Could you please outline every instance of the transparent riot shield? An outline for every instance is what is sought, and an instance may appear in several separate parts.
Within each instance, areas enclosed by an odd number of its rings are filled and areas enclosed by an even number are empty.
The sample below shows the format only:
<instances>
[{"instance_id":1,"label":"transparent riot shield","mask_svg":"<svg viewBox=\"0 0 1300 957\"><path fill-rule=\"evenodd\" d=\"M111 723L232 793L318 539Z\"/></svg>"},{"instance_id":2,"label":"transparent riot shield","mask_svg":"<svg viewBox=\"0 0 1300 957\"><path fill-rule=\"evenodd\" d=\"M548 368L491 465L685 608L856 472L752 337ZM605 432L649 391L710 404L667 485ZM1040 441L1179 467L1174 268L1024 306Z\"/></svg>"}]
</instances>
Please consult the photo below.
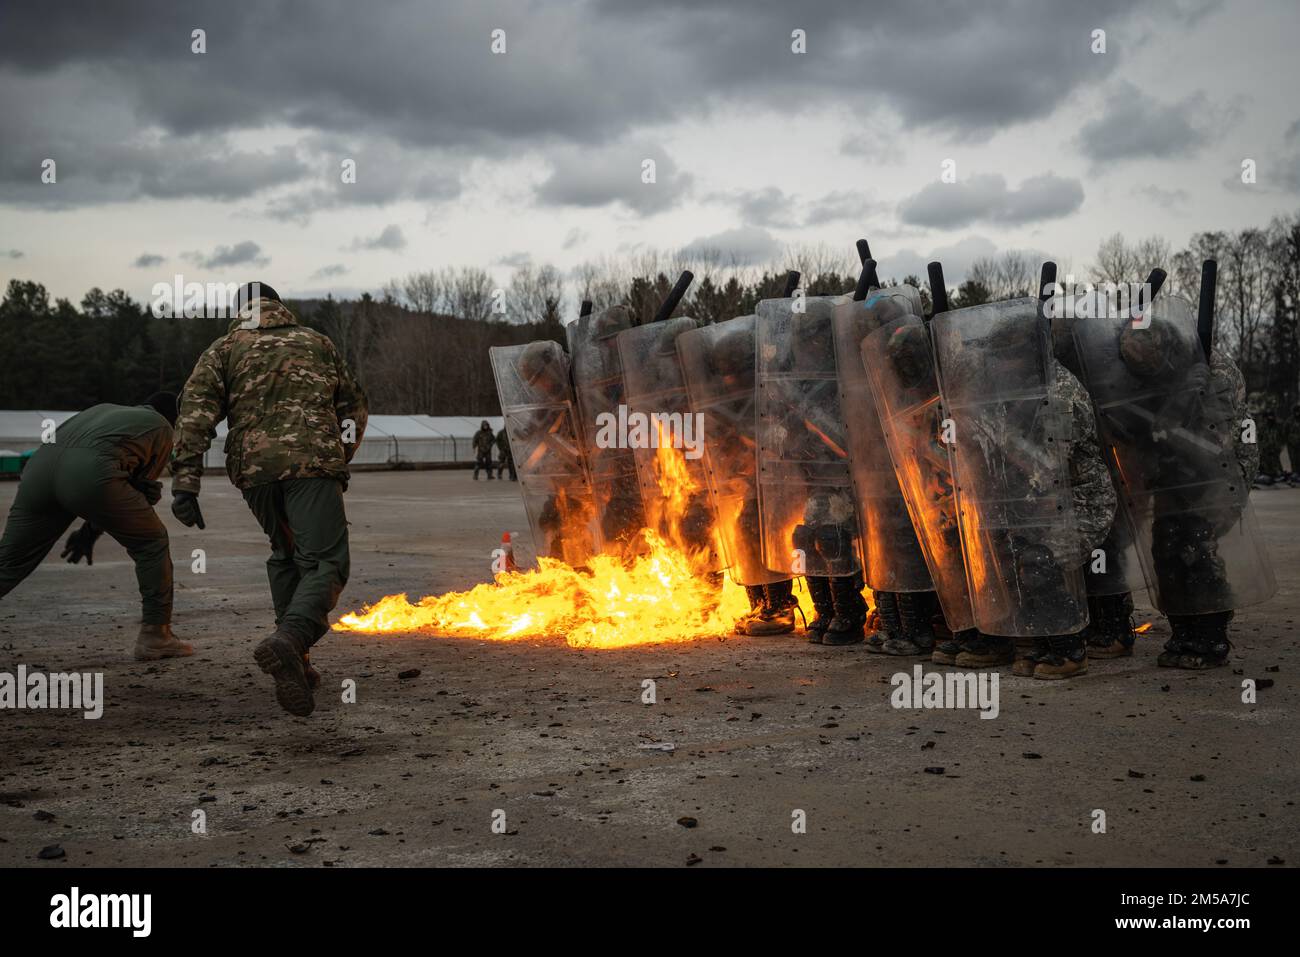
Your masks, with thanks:
<instances>
[{"instance_id":1,"label":"transparent riot shield","mask_svg":"<svg viewBox=\"0 0 1300 957\"><path fill-rule=\"evenodd\" d=\"M949 451L943 439L945 413L942 408L928 330L922 318L909 314L897 317L866 336L861 343L860 354L878 410L881 425L902 495L911 516L948 628L954 633L974 627Z\"/></svg>"},{"instance_id":2,"label":"transparent riot shield","mask_svg":"<svg viewBox=\"0 0 1300 957\"><path fill-rule=\"evenodd\" d=\"M623 371L629 429L647 527L688 556L695 573L711 573L722 569L722 558L715 539L716 518L710 496L704 457L705 431L700 427L704 416L693 414L677 349L677 337L697 327L696 320L682 317L623 330L617 337Z\"/></svg>"},{"instance_id":3,"label":"transparent riot shield","mask_svg":"<svg viewBox=\"0 0 1300 957\"><path fill-rule=\"evenodd\" d=\"M1232 610L1265 601L1276 592L1276 583L1248 497L1252 476L1245 475L1235 452L1243 429L1234 394L1236 383L1219 359L1207 362L1197 335L1197 319L1193 305L1181 297L1161 294L1137 321L1127 316L1104 316L1075 321L1072 334L1086 385L1099 414L1099 427L1117 462L1120 502L1130 518L1155 606L1168 615L1204 614Z\"/></svg>"},{"instance_id":4,"label":"transparent riot shield","mask_svg":"<svg viewBox=\"0 0 1300 957\"><path fill-rule=\"evenodd\" d=\"M691 410L703 416L705 469L724 560L732 580L741 585L761 585L790 579L788 564L772 569L763 563L758 501L757 466L755 356L755 316L744 316L685 332L677 338L677 347Z\"/></svg>"},{"instance_id":5,"label":"transparent riot shield","mask_svg":"<svg viewBox=\"0 0 1300 957\"><path fill-rule=\"evenodd\" d=\"M1139 554L1131 517L1124 503L1121 490L1123 484L1118 462L1112 450L1106 447L1103 435L1103 455L1119 500L1113 524L1106 538L1089 556L1084 568L1086 589L1089 596L1103 596L1130 593L1145 589L1148 584ZM1052 320L1052 337L1057 356L1087 387L1070 331L1075 320L1117 315L1121 304L1115 297L1098 290L1091 290L1078 296L1056 296L1046 305ZM1094 400L1093 405L1100 425L1101 413Z\"/></svg>"},{"instance_id":6,"label":"transparent riot shield","mask_svg":"<svg viewBox=\"0 0 1300 957\"><path fill-rule=\"evenodd\" d=\"M793 573L836 577L860 570L858 523L849 468L847 430L841 413L831 319L834 302L830 297L764 300L758 304L756 325L758 412L758 499L764 563L769 567L792 569Z\"/></svg>"},{"instance_id":7,"label":"transparent riot shield","mask_svg":"<svg viewBox=\"0 0 1300 957\"><path fill-rule=\"evenodd\" d=\"M974 618L981 632L1004 636L1044 636L1076 633L1089 623L1082 570L1086 557L1075 523L1068 462L1071 409L1054 394L1055 367L1047 323L1040 317L1038 299L1026 298L956 310L938 315L931 324L943 403L955 429L952 450L959 520Z\"/></svg>"},{"instance_id":8,"label":"transparent riot shield","mask_svg":"<svg viewBox=\"0 0 1300 957\"><path fill-rule=\"evenodd\" d=\"M626 441L625 385L617 342L617 334L632 327L632 315L626 307L617 306L583 317L567 327L583 446L591 475L594 497L606 549L621 552L634 540L645 524L634 456Z\"/></svg>"},{"instance_id":9,"label":"transparent riot shield","mask_svg":"<svg viewBox=\"0 0 1300 957\"><path fill-rule=\"evenodd\" d=\"M515 346L489 348L489 356L537 555L559 559L578 567L601 551L600 529L589 476L578 433L577 418L569 376L569 360L559 344L550 340Z\"/></svg>"},{"instance_id":10,"label":"transparent riot shield","mask_svg":"<svg viewBox=\"0 0 1300 957\"><path fill-rule=\"evenodd\" d=\"M863 364L861 346L863 339L871 332L906 315L921 315L921 302L917 290L909 285L874 291L861 303L848 298L835 304L832 318L841 409L846 427L852 482L860 523L863 570L867 585L874 590L901 592L933 591L934 587L906 504L903 498L880 423L876 402Z\"/></svg>"}]
</instances>

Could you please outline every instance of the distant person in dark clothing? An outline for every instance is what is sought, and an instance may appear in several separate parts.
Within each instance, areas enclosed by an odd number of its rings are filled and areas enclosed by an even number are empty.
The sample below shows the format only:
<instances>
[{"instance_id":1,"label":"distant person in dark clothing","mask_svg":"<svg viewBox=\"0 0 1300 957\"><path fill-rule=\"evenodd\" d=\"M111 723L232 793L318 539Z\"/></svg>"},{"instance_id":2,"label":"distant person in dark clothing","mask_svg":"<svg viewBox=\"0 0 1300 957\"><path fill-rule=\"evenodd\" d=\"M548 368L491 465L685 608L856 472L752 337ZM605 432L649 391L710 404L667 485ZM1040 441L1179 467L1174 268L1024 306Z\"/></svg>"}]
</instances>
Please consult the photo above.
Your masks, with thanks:
<instances>
[{"instance_id":1,"label":"distant person in dark clothing","mask_svg":"<svg viewBox=\"0 0 1300 957\"><path fill-rule=\"evenodd\" d=\"M473 476L474 480L478 480L480 469L486 469L489 481L494 478L493 469L492 452L496 442L496 437L488 422L483 420L479 429L473 437L473 448L476 455L476 462Z\"/></svg>"},{"instance_id":2,"label":"distant person in dark clothing","mask_svg":"<svg viewBox=\"0 0 1300 957\"><path fill-rule=\"evenodd\" d=\"M496 444L500 457L498 461L498 474L503 480L506 468L510 469L510 481L517 481L517 475L507 433L504 427L496 434Z\"/></svg>"}]
</instances>

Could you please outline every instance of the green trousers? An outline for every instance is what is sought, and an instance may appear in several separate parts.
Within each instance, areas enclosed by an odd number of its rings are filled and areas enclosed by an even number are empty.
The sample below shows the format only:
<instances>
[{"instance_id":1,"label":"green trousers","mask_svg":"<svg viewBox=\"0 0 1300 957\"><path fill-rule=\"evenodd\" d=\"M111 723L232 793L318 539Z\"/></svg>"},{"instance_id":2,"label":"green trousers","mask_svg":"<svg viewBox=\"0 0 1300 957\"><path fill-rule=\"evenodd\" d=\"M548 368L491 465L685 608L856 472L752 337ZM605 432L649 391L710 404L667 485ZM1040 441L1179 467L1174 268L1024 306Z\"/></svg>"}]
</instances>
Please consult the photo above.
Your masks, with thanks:
<instances>
[{"instance_id":1,"label":"green trousers","mask_svg":"<svg viewBox=\"0 0 1300 957\"><path fill-rule=\"evenodd\" d=\"M305 647L310 647L329 630L328 616L336 604L350 573L348 534L341 482L330 478L304 478L267 483L244 490L244 499L270 540L272 551L266 567L278 626L294 634Z\"/></svg>"},{"instance_id":2,"label":"green trousers","mask_svg":"<svg viewBox=\"0 0 1300 957\"><path fill-rule=\"evenodd\" d=\"M42 446L27 463L0 541L0 597L11 591L37 567L78 516L106 532L125 548L135 565L142 606L142 622L148 624L169 624L173 601L173 570L166 527L141 492L131 485L112 454L89 448L65 448L51 444Z\"/></svg>"}]
</instances>

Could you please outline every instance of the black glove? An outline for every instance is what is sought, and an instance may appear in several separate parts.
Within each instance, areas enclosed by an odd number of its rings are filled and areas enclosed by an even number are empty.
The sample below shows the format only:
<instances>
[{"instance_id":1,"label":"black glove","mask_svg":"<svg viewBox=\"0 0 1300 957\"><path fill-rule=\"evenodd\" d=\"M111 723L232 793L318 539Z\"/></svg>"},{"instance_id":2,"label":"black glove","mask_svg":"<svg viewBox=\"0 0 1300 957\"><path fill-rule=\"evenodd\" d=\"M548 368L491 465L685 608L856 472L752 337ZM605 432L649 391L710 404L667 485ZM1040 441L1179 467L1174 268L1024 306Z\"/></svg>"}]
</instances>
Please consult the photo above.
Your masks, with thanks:
<instances>
[{"instance_id":1,"label":"black glove","mask_svg":"<svg viewBox=\"0 0 1300 957\"><path fill-rule=\"evenodd\" d=\"M199 529L204 529L205 525L198 501L196 492L178 491L173 493L172 511L176 518L185 525L191 527L197 525Z\"/></svg>"},{"instance_id":2,"label":"black glove","mask_svg":"<svg viewBox=\"0 0 1300 957\"><path fill-rule=\"evenodd\" d=\"M81 527L69 535L60 557L66 559L68 563L77 563L84 557L88 565L93 565L93 547L98 538L102 534L102 530L95 527L88 522L84 522Z\"/></svg>"},{"instance_id":3,"label":"black glove","mask_svg":"<svg viewBox=\"0 0 1300 957\"><path fill-rule=\"evenodd\" d=\"M159 481L140 478L136 478L129 481L133 488L141 492L151 506L156 505L160 501L162 493L162 483Z\"/></svg>"}]
</instances>

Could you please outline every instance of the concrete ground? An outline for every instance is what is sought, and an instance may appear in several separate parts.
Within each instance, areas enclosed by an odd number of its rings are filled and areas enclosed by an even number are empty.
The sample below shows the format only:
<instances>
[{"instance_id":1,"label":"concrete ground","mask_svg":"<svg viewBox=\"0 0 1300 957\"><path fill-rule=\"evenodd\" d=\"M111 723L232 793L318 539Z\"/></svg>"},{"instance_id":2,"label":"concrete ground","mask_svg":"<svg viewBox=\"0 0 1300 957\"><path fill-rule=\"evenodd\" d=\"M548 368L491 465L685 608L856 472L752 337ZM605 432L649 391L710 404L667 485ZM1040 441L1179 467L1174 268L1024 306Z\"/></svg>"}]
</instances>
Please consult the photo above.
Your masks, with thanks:
<instances>
[{"instance_id":1,"label":"concrete ground","mask_svg":"<svg viewBox=\"0 0 1300 957\"><path fill-rule=\"evenodd\" d=\"M797 638L717 639L616 651L577 651L556 640L501 643L423 636L373 638L332 633L313 656L326 681L311 719L282 714L250 653L271 619L263 568L267 547L244 504L221 476L210 476L202 496L208 530L186 530L165 513L177 566L176 629L199 649L192 659L142 665L130 659L137 609L133 570L120 546L103 539L93 568L60 563L56 553L0 605L0 670L104 671L106 706L97 722L68 711L0 711L0 865L689 865L1260 865L1299 862L1296 647L1300 490L1260 490L1253 494L1281 586L1275 600L1237 616L1233 667L1193 674L1156 668L1155 657L1168 632L1157 617L1130 660L1094 663L1087 676L1059 684L1001 675L1001 711L992 721L971 710L895 710L888 678L914 662L806 644ZM417 595L467 587L488 577L489 554L505 531L527 532L517 485L471 480L468 471L359 474L347 497L353 537L353 572L340 612L401 590ZM1271 680L1254 705L1241 703L1243 676ZM349 677L357 683L357 703L343 704L338 688ZM640 703L645 678L657 680L658 704ZM206 549L206 574L188 568L194 548ZM2 483L0 515L6 513L18 485ZM38 861L38 852L55 844L64 857ZM194 811L206 816L206 834L193 833ZM662 741L676 745L672 753L640 747ZM791 828L802 810L807 833Z\"/></svg>"}]
</instances>

